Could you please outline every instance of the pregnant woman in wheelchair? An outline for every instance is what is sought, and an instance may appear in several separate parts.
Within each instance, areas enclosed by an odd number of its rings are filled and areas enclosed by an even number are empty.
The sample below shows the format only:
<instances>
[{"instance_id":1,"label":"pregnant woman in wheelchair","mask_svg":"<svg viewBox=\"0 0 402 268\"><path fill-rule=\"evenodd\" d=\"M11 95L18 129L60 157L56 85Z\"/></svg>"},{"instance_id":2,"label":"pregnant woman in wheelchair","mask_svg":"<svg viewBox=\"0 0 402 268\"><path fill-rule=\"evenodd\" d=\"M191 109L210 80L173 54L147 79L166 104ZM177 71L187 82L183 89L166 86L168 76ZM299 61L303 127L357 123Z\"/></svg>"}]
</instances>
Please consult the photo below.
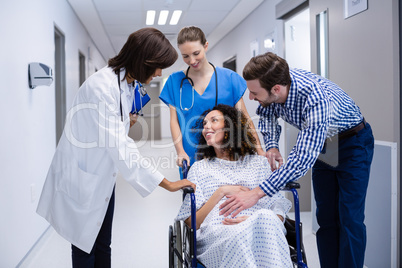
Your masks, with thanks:
<instances>
[{"instance_id":1,"label":"pregnant woman in wheelchair","mask_svg":"<svg viewBox=\"0 0 402 268\"><path fill-rule=\"evenodd\" d=\"M262 197L255 206L241 212L236 218L226 217L219 215L219 205L225 201L227 197L241 191L248 191L258 186L264 179L270 175L271 170L266 158L256 153L255 140L248 126L247 120L243 114L235 108L225 105L218 105L210 111L204 112L195 129L200 131L200 140L198 150L198 161L194 163L189 172L188 179L197 185L195 194L196 200L197 250L198 258L207 268L216 267L292 267L283 220L292 203L279 193L272 197ZM184 220L186 224L190 225L190 199L188 194L182 205L176 220Z\"/></svg>"}]
</instances>

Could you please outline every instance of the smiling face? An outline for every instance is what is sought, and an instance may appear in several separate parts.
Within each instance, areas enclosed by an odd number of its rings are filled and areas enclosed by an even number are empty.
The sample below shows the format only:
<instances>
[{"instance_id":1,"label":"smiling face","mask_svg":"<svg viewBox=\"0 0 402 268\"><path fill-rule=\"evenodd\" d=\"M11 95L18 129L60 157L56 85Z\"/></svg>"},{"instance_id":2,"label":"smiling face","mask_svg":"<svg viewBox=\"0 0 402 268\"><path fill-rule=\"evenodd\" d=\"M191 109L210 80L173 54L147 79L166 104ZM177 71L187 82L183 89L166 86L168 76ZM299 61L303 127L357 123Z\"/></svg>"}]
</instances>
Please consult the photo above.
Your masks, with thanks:
<instances>
[{"instance_id":1,"label":"smiling face","mask_svg":"<svg viewBox=\"0 0 402 268\"><path fill-rule=\"evenodd\" d=\"M180 51L184 62L195 70L199 70L206 60L205 52L207 51L208 46L208 42L205 43L205 45L202 45L200 41L188 41L184 43L178 46L178 47Z\"/></svg>"},{"instance_id":2,"label":"smiling face","mask_svg":"<svg viewBox=\"0 0 402 268\"><path fill-rule=\"evenodd\" d=\"M225 129L225 122L223 114L219 111L217 110L213 110L206 115L203 122L203 129L202 134L206 141L207 145L212 146L216 149L219 149L223 142L225 134L224 127Z\"/></svg>"},{"instance_id":3,"label":"smiling face","mask_svg":"<svg viewBox=\"0 0 402 268\"><path fill-rule=\"evenodd\" d=\"M271 89L270 93L264 88L261 85L258 79L253 79L255 80L248 80L246 81L248 89L249 89L249 99L252 100L257 101L259 102L261 106L266 107L272 104L273 103L285 103L287 96L287 88L286 86L276 85Z\"/></svg>"}]
</instances>

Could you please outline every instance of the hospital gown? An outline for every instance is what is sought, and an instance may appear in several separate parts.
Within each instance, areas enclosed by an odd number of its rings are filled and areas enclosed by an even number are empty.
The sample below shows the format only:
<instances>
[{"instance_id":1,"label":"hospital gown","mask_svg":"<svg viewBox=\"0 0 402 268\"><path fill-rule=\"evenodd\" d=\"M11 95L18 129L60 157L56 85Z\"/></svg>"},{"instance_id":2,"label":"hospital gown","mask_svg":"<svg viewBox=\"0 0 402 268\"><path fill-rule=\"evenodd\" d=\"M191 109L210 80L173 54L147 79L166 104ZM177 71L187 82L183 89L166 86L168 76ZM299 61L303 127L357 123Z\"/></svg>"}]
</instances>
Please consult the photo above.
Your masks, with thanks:
<instances>
[{"instance_id":1,"label":"hospital gown","mask_svg":"<svg viewBox=\"0 0 402 268\"><path fill-rule=\"evenodd\" d=\"M260 199L257 204L250 208L242 211L239 215L249 215L248 219L236 225L222 225L224 216L219 214L219 205L226 201L225 196L210 212L197 231L197 257L207 268L220 267L292 267L288 245L285 235L286 231L282 222L276 214L282 215L284 218L292 203L279 193L270 198L266 196ZM248 155L243 160L235 161L229 161L216 158L211 160L205 159L194 163L189 172L188 179L196 184L197 188L195 193L197 210L201 208L219 187L225 185L241 185L252 189L258 186L262 180L268 178L271 171L266 158L258 155ZM188 194L181 207L176 220L186 220L190 215L190 199Z\"/></svg>"}]
</instances>

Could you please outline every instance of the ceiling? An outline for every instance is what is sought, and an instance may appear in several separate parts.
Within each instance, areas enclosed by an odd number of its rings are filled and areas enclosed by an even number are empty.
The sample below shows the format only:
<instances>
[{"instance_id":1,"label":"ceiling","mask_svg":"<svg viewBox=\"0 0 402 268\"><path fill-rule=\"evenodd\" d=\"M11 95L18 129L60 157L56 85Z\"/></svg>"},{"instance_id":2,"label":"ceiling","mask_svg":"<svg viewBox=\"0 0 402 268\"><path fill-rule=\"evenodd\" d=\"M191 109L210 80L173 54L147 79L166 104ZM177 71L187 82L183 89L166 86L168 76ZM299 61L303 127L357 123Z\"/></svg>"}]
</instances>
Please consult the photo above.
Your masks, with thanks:
<instances>
[{"instance_id":1,"label":"ceiling","mask_svg":"<svg viewBox=\"0 0 402 268\"><path fill-rule=\"evenodd\" d=\"M182 27L193 25L200 27L206 35L209 43L209 48L213 47L221 39L234 28L256 8L265 0L67 0L70 4L88 32L100 52L104 58L106 60L116 55L120 50L127 39L128 35L137 30L144 27L150 27L145 24L146 12L151 9L156 10L156 23L160 10L170 10L168 22L173 11L180 8L183 12L178 24L173 26L169 25L155 25L151 26L160 30L165 34L175 48L177 34Z\"/></svg>"}]
</instances>

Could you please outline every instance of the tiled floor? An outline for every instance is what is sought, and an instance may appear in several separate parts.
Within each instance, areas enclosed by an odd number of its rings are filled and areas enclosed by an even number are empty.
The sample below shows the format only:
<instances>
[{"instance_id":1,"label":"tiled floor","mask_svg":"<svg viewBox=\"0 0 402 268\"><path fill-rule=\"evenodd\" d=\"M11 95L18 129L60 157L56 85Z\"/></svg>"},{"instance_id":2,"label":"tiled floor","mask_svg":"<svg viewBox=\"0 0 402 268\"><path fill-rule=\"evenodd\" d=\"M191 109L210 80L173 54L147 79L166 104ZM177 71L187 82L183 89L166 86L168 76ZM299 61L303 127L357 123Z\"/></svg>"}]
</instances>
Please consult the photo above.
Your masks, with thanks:
<instances>
[{"instance_id":1,"label":"tiled floor","mask_svg":"<svg viewBox=\"0 0 402 268\"><path fill-rule=\"evenodd\" d=\"M181 202L181 192L171 193L159 188L146 198L142 198L123 178L119 177L116 186L116 201L113 227L112 250L112 267L119 268L137 267L154 268L168 267L168 226L172 224ZM27 257L20 267L37 268L58 268L71 267L70 244L58 235L53 229L49 228L40 241ZM168 179L173 180L179 179L179 174L174 162L174 149L171 144L170 140L162 140L153 144L147 143L143 145L139 143L139 148L144 157L148 157ZM304 240L309 266L313 268L319 267L318 256L316 247L315 236L311 231L311 212L302 212L301 217L303 224Z\"/></svg>"}]
</instances>

